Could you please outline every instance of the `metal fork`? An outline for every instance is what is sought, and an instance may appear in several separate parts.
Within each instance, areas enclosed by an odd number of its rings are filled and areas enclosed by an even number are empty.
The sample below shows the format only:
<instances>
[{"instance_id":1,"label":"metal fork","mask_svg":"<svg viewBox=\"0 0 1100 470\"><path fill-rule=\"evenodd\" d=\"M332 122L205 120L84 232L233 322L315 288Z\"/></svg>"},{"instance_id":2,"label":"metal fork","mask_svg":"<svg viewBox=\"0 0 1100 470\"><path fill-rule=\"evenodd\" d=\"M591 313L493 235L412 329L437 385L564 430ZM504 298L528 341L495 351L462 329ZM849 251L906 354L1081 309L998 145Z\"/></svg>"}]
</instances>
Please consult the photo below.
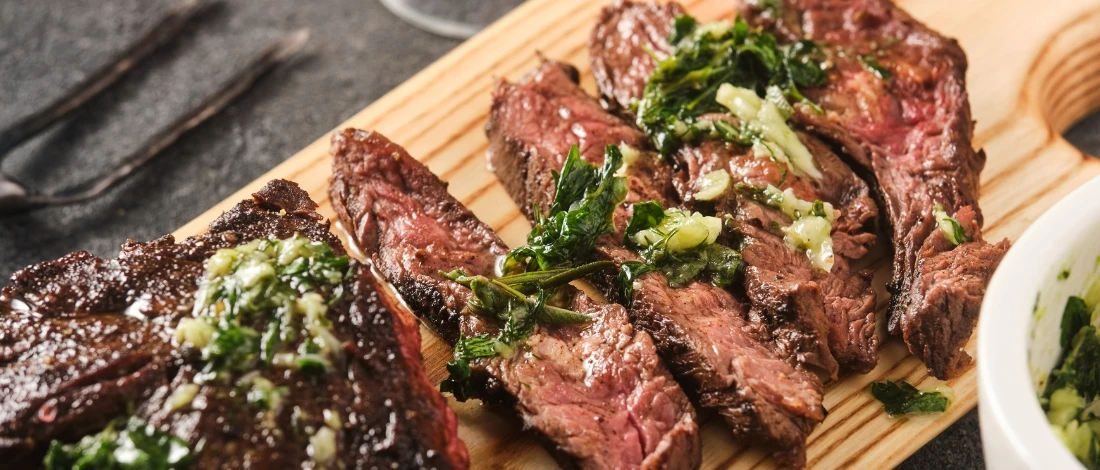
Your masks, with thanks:
<instances>
[{"instance_id":1,"label":"metal fork","mask_svg":"<svg viewBox=\"0 0 1100 470\"><path fill-rule=\"evenodd\" d=\"M94 198L131 174L184 134L219 112L248 89L262 76L284 60L299 51L309 37L309 30L302 29L285 36L271 44L200 104L175 120L148 140L112 170L91 180L56 193L41 193L33 190L0 171L0 217L48 206L71 204ZM8 152L80 107L114 83L138 62L179 34L185 24L204 7L203 0L186 0L163 17L141 38L121 53L110 63L89 76L89 78L49 105L0 131L0 160Z\"/></svg>"}]
</instances>

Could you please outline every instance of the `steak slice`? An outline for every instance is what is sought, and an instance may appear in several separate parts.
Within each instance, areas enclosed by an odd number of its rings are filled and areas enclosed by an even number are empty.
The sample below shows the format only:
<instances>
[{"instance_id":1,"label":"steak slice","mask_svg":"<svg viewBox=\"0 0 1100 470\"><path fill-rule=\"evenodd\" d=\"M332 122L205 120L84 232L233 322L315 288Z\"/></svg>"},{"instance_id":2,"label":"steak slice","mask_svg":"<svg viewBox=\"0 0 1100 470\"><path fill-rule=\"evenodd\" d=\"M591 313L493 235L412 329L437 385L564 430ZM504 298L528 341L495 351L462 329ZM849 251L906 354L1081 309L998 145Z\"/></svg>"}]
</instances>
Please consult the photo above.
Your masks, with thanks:
<instances>
[{"instance_id":1,"label":"steak slice","mask_svg":"<svg viewBox=\"0 0 1100 470\"><path fill-rule=\"evenodd\" d=\"M985 163L985 153L972 148L973 123L965 85L966 56L955 40L942 37L887 0L785 0L776 8L764 10L745 3L742 14L791 41L807 37L830 47L832 64L827 85L804 92L825 110L824 117L802 109L796 115L808 128L843 147L852 158L872 172L893 229L894 263L888 331L903 338L911 352L922 358L933 375L945 379L959 374L972 360L962 349L972 334L988 280L1009 246L1007 241L989 245L981 234L982 218L978 205L979 175ZM958 222L969 240L955 246L941 230L933 212L937 203ZM870 56L886 74L865 65Z\"/></svg>"},{"instance_id":2,"label":"steak slice","mask_svg":"<svg viewBox=\"0 0 1100 470\"><path fill-rule=\"evenodd\" d=\"M763 324L751 322L747 305L726 290L704 282L692 282L681 288L670 288L667 280L660 272L650 272L635 281L633 299L618 299L628 305L633 324L651 334L662 357L703 408L719 412L737 436L751 439L771 448L779 461L795 466L805 465L805 437L823 417L821 385L813 375L791 366L770 349L775 339ZM577 86L575 69L562 63L547 62L520 83L499 82L493 94L493 104L487 131L490 143L489 154L491 165L521 208L550 207L555 188L552 170L559 171L570 146L579 145L582 158L598 166L603 163L605 145L625 143L642 154L625 169L629 186L628 203L655 199L667 207L677 206L669 168L646 150L646 137L625 122L606 112ZM599 256L620 263L640 260L638 255L622 247L622 232L604 236L597 249ZM624 229L631 211L621 206L614 216L618 230ZM611 298L618 297L614 283L607 279L598 286Z\"/></svg>"},{"instance_id":3,"label":"steak slice","mask_svg":"<svg viewBox=\"0 0 1100 470\"><path fill-rule=\"evenodd\" d=\"M285 468L317 465L310 453L310 433L337 418L334 464L354 468L373 466L467 468L468 455L457 435L456 417L425 377L420 355L418 322L386 295L367 268L353 264L351 276L342 282L347 294L327 310L332 333L341 343L348 359L345 368L310 380L271 367L248 374L287 388L277 412L259 413L245 400L237 377L196 379L204 367L195 348L173 344L174 330L179 320L189 317L206 259L218 250L261 238L285 239L297 234L329 244L337 255L345 251L304 191L292 183L276 179L213 222L208 233L176 243L170 235L148 243L126 242L117 258L106 260L81 251L18 271L0 297L0 393L7 397L0 407L0 458L17 468L39 466L45 446L55 439L68 443L99 431L116 418L130 414L189 443L195 453L192 468ZM180 407L177 391L201 383L193 398Z\"/></svg>"},{"instance_id":4,"label":"steak slice","mask_svg":"<svg viewBox=\"0 0 1100 470\"><path fill-rule=\"evenodd\" d=\"M751 149L730 143L710 140L684 144L674 156L677 171L676 186L685 204L708 215L730 214L736 230L742 235L741 248L746 266L746 291L756 314L775 326L789 324L783 344L800 362L818 367L835 379L838 363L852 371L867 372L876 365L878 339L875 333L875 293L871 286L871 270L851 270L850 261L864 257L877 237L873 233L877 210L866 183L821 141L802 131L798 136L814 156L816 166L824 176L820 179L788 173L773 160L755 155ZM685 12L677 3L658 4L621 1L604 8L590 39L590 55L601 93L620 110L626 110L641 97L647 81L657 65L651 53L664 57L672 52L667 40L675 17ZM790 225L791 219L774 209L745 198L728 197L713 205L693 199L700 178L714 170L727 170L736 184L759 188L769 185L792 190L801 200L829 202L836 209L837 219L833 224L834 266L828 273L813 268L806 258L787 247L777 227Z\"/></svg>"},{"instance_id":5,"label":"steak slice","mask_svg":"<svg viewBox=\"0 0 1100 470\"><path fill-rule=\"evenodd\" d=\"M643 47L657 47L651 51L662 58L667 57L670 49L667 40L672 22L676 17L686 13L679 3L636 2L628 0L617 0L603 9L590 36L589 47L591 65L600 91L608 108L620 114L629 114L635 100L642 96L646 85L654 69L654 63Z\"/></svg>"},{"instance_id":6,"label":"steak slice","mask_svg":"<svg viewBox=\"0 0 1100 470\"><path fill-rule=\"evenodd\" d=\"M578 87L579 75L575 67L568 64L546 61L520 85L499 81L494 94L492 117L487 124L486 131L490 141L488 157L489 165L529 219L533 216L531 204L523 201L531 201L547 209L554 193L554 180L548 177L552 171L560 171L569 152L558 152L563 136L569 135L569 145L577 145L583 160L603 162L606 144L625 145L637 150L649 147L646 136L617 117L606 112ZM626 202L631 203L655 200L667 205L677 198L671 168L652 159L640 158L630 164L631 171L625 173L630 187ZM625 226L627 220L620 217L625 213L618 211L616 225ZM520 127L520 132L513 132L512 127Z\"/></svg>"},{"instance_id":7,"label":"steak slice","mask_svg":"<svg viewBox=\"0 0 1100 470\"><path fill-rule=\"evenodd\" d=\"M591 323L568 326L538 326L521 349L507 358L499 356L472 362L474 380L488 401L512 403L528 427L533 428L553 444L562 463L583 468L694 468L700 464L700 445L693 407L658 357L650 335L630 325L626 311L619 305L598 304L575 290L571 308L594 317ZM460 266L467 274L493 276L496 262L508 250L494 232L445 191L447 186L403 149L377 133L348 129L333 137L334 174L330 197L344 225L354 228L354 237L376 266L425 320L442 331L457 335L496 334L500 325L462 312L472 291L440 275Z\"/></svg>"}]
</instances>

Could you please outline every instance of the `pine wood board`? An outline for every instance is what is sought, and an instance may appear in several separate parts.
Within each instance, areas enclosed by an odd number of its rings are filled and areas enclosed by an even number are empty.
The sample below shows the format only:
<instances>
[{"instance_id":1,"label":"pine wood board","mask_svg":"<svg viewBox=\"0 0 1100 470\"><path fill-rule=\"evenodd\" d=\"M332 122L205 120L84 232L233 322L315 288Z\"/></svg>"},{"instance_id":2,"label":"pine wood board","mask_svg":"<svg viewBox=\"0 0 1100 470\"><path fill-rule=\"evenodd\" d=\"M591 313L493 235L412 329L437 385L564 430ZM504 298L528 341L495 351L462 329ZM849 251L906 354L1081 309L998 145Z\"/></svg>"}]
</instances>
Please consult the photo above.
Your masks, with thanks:
<instances>
[{"instance_id":1,"label":"pine wood board","mask_svg":"<svg viewBox=\"0 0 1100 470\"><path fill-rule=\"evenodd\" d=\"M1083 154L1060 137L1060 132L1100 104L1100 0L1053 0L1039 4L1024 0L900 0L901 5L917 18L960 41L970 60L968 86L977 126L976 143L988 152L980 203L986 217L986 236L991 240L1017 237L1031 222L1063 195L1100 173L1100 160ZM378 130L406 148L450 184L449 191L514 246L522 243L529 227L501 185L486 168L484 127L490 103L490 90L498 76L515 80L538 65L537 52L579 66L585 88L594 93L595 87L588 68L586 40L604 0L531 0L339 126ZM948 383L957 395L953 406L942 416L904 420L888 419L867 391L870 381L903 379L922 388L939 384L899 342L891 339L881 349L879 366L869 374L847 376L828 387L824 404L831 413L809 438L808 461L810 468L885 468L895 466L976 405L976 370L973 366ZM476 468L542 468L555 466L546 451L509 411L451 401L460 419L460 431ZM330 171L328 133L274 169L178 230L176 236L199 234L211 220L269 180L280 177L298 182L321 206L321 213L334 218L326 193ZM737 443L718 419L703 420L703 468L772 468L775 464L762 453ZM430 378L440 381L451 350L425 328L423 350ZM684 0L687 10L704 21L733 16L733 0ZM888 277L888 262L879 262L878 278Z\"/></svg>"}]
</instances>

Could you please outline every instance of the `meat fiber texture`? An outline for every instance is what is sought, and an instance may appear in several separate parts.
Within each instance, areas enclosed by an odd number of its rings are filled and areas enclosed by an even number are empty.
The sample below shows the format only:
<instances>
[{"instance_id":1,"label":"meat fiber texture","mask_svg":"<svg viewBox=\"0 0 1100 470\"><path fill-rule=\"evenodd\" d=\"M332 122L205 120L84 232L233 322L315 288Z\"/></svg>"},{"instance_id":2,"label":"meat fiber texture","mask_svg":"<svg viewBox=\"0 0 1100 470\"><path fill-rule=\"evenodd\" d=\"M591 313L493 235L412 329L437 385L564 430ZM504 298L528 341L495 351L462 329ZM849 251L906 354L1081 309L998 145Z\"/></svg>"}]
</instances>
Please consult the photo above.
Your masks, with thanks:
<instances>
[{"instance_id":1,"label":"meat fiber texture","mask_svg":"<svg viewBox=\"0 0 1100 470\"><path fill-rule=\"evenodd\" d=\"M872 271L851 269L850 263L864 257L877 238L874 232L878 211L866 183L824 143L803 131L798 136L814 156L815 164L823 175L820 179L797 175L787 171L771 159L757 157L750 148L714 140L684 143L670 160L677 169L675 183L681 197L689 206L708 215L729 216L736 230L742 235L739 246L745 261L746 291L756 315L776 326L777 334L787 338L788 354L801 363L812 366L835 379L839 365L850 371L867 372L877 364L875 293L871 286ZM590 55L599 88L610 108L629 115L630 104L640 99L647 80L658 65L650 52L664 58L672 52L667 41L674 17L685 13L676 2L662 5L625 1L604 8L589 41ZM733 191L714 203L694 200L698 180L713 170L727 170L734 183L761 188L770 185L792 190L800 200L829 202L836 210L837 219L833 225L834 266L827 272L814 268L805 257L788 249L778 228L790 224L790 219L782 213ZM711 119L731 119L718 114Z\"/></svg>"},{"instance_id":2,"label":"meat fiber texture","mask_svg":"<svg viewBox=\"0 0 1100 470\"><path fill-rule=\"evenodd\" d=\"M957 42L926 27L888 0L786 0L767 10L746 1L740 11L753 23L775 32L781 40L814 39L832 53L827 85L803 92L824 109L824 116L800 106L795 116L810 131L842 148L849 159L872 173L876 188L891 225L894 254L888 331L903 338L911 352L923 360L933 375L943 379L958 376L972 361L963 349L972 334L990 276L1009 247L1007 239L991 245L982 238L982 214L978 205L980 173L986 161L985 152L973 149L973 123L965 84L966 56ZM936 203L959 222L969 240L955 246L940 230L932 211ZM857 59L864 54L873 54L876 62L890 73L882 79Z\"/></svg>"},{"instance_id":3,"label":"meat fiber texture","mask_svg":"<svg viewBox=\"0 0 1100 470\"><path fill-rule=\"evenodd\" d=\"M652 335L663 359L701 408L720 413L738 438L745 438L768 447L780 462L798 467L805 464L805 439L814 425L824 419L821 385L814 375L792 365L776 352L784 338L776 337L768 326L751 315L747 303L732 293L707 282L692 282L680 288L671 288L661 272L650 272L636 281L632 301L626 302L634 325ZM678 205L670 168L647 150L646 137L626 122L602 109L599 103L578 87L575 68L549 60L519 83L499 82L494 92L488 128L490 165L520 208L549 207L555 193L551 170L560 169L571 146L577 145L583 159L601 166L607 144L625 144L643 152L625 171L629 187L627 203L656 200L671 208ZM597 249L599 256L617 263L640 260L637 254L622 246L622 231L631 213L628 205L619 208L614 215L617 231L602 239ZM600 282L603 292L614 299L616 290L611 282Z\"/></svg>"},{"instance_id":4,"label":"meat fiber texture","mask_svg":"<svg viewBox=\"0 0 1100 470\"><path fill-rule=\"evenodd\" d=\"M593 322L569 326L539 326L511 357L482 358L472 362L473 381L487 401L512 404L524 423L552 444L555 455L566 466L584 468L695 468L700 462L700 445L694 409L660 359L649 334L632 326L622 306L596 303L579 291L573 291L571 309L591 315ZM493 277L496 261L508 250L495 233L448 193L445 184L403 149L377 133L348 129L333 137L334 174L331 188L332 202L344 225L353 228L355 241L420 316L453 344L460 335L497 334L500 324L462 312L472 291L439 275L460 267L468 274Z\"/></svg>"},{"instance_id":5,"label":"meat fiber texture","mask_svg":"<svg viewBox=\"0 0 1100 470\"><path fill-rule=\"evenodd\" d=\"M238 393L233 399L234 382L206 381L193 402L205 406L172 411L171 395L183 385L193 383L203 366L195 349L172 344L173 327L190 312L205 260L218 249L232 247L259 238L287 238L297 234L329 244L338 255L345 251L305 192L293 183L277 179L214 221L206 234L176 242L170 235L148 243L127 242L116 259L101 259L82 251L18 271L0 297L0 394L0 457L12 468L37 467L48 444L55 439L71 442L97 432L117 417L131 413L159 429L186 440L195 452L192 468L289 468L312 464L307 437L293 432L274 432ZM344 424L337 431L337 458L345 468L404 467L468 468L468 455L457 435L457 419L427 378L422 365L418 324L363 266L354 265L342 298L326 313L348 358L343 369L321 376L315 384L271 368L259 371L264 378L289 390L275 419L276 429L292 430L298 425L324 426L324 409L338 410ZM291 410L301 410L297 425L292 423Z\"/></svg>"}]
</instances>

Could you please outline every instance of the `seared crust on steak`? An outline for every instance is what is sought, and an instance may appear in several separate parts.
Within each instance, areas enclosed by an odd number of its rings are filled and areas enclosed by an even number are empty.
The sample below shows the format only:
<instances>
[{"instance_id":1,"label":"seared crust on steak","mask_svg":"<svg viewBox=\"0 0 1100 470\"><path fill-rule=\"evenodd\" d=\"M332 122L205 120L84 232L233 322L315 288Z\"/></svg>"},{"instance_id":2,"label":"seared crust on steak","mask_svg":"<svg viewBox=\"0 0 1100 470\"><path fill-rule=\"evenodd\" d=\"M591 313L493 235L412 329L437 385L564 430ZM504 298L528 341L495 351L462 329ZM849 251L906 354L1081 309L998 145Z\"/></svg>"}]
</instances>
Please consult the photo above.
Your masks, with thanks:
<instances>
[{"instance_id":1,"label":"seared crust on steak","mask_svg":"<svg viewBox=\"0 0 1100 470\"><path fill-rule=\"evenodd\" d=\"M214 252L259 238L287 238L297 234L328 243L338 255L345 251L305 192L293 183L277 179L211 223L209 232L177 243L170 235L148 243L126 242L117 258L107 260L82 251L18 271L0 297L0 396L0 458L15 468L38 466L46 446L54 439L71 442L98 431L117 417L131 414L188 442L196 452L192 468L289 468L311 463L308 438L296 433L290 412L300 408L302 425L324 426L323 410L336 410L342 419L335 457L346 467L408 467L467 468L469 455L458 437L456 417L425 376L419 350L418 323L382 290L367 268L353 264L351 277L344 281L345 295L328 309L333 335L341 341L348 358L345 369L321 376L315 384L267 367L258 372L277 386L288 387L281 412L273 417L278 434L237 394L235 383L207 379L195 396L204 406L173 410L173 393L182 386L194 383L203 366L196 350L172 343L173 330L180 319L190 316L196 288L204 272L203 262Z\"/></svg>"},{"instance_id":2,"label":"seared crust on steak","mask_svg":"<svg viewBox=\"0 0 1100 470\"><path fill-rule=\"evenodd\" d=\"M741 237L741 247L746 265L746 292L757 316L774 326L790 356L835 378L838 364L852 371L867 372L876 365L878 339L875 333L875 294L870 284L871 271L850 269L850 262L863 257L876 239L874 224L878 211L866 183L823 142L802 131L798 136L815 157L815 164L824 176L820 180L791 174L774 161L754 155L752 150L735 144L713 140L686 143L675 153L673 164L678 168L676 186L686 205L711 215L729 215ZM590 57L604 101L618 103L613 109L624 110L641 97L645 84L657 65L650 52L664 58L672 52L667 40L674 18L684 12L675 2L658 6L647 2L619 1L604 9L590 39ZM728 171L735 183L759 188L770 185L793 190L798 198L809 201L820 200L832 204L839 216L833 227L835 264L829 273L813 268L805 257L787 248L777 227L789 225L790 218L747 197L731 195L713 204L693 200L699 178L720 168Z\"/></svg>"},{"instance_id":3,"label":"seared crust on steak","mask_svg":"<svg viewBox=\"0 0 1100 470\"><path fill-rule=\"evenodd\" d=\"M592 315L594 321L576 326L539 327L512 356L473 360L474 380L488 400L512 404L526 424L552 443L557 457L566 465L582 468L696 468L701 460L698 429L690 402L664 366L648 334L632 326L622 306L595 303L578 290L573 292L572 309ZM383 273L430 324L455 335L496 334L500 325L462 312L471 291L439 274L459 267L471 275L493 276L496 260L508 250L493 231L447 193L445 184L402 149L377 133L348 129L333 137L334 172L331 196L343 224L354 229L355 239Z\"/></svg>"},{"instance_id":4,"label":"seared crust on steak","mask_svg":"<svg viewBox=\"0 0 1100 470\"><path fill-rule=\"evenodd\" d=\"M737 436L759 442L772 450L780 461L797 467L805 464L805 440L812 427L824 417L821 386L816 377L787 363L771 349L779 339L762 323L751 321L748 305L728 291L705 282L692 282L682 288L671 288L661 272L651 272L636 280L632 299L618 299L628 307L634 326L649 332L662 356L682 384L697 398L699 406L720 413ZM644 134L609 113L579 88L569 65L547 62L519 83L499 82L493 96L493 104L487 131L490 142L489 159L496 172L520 207L548 208L555 192L551 170L559 170L570 147L578 144L583 159L601 166L607 144L627 144L642 154L625 169L629 187L627 203L656 200L668 207L678 206L669 168L648 150ZM641 260L636 254L622 247L622 232L606 235L597 248L600 257L620 263ZM618 230L623 230L631 210L621 206L614 215ZM608 280L598 286L611 298L618 297L615 285Z\"/></svg>"},{"instance_id":5,"label":"seared crust on steak","mask_svg":"<svg viewBox=\"0 0 1100 470\"><path fill-rule=\"evenodd\" d=\"M826 45L827 51L845 50L845 55L832 54L827 85L803 91L826 111L824 116L800 108L796 116L805 127L844 148L851 159L872 172L891 224L894 249L893 278L888 287L892 295L889 313L889 331L903 338L911 352L922 358L933 375L944 379L958 375L972 360L963 348L972 334L988 280L1009 246L1007 240L994 244L986 243L981 234L982 218L978 205L979 175L985 163L985 153L972 147L973 124L965 85L966 55L956 41L929 29L888 0L784 0L778 7L764 11L746 3L741 10L754 23L770 28L790 42L805 37ZM945 239L932 212L936 203L959 222L970 241L955 245ZM873 54L878 64L890 71L890 76L881 79L856 59L864 54Z\"/></svg>"}]
</instances>

